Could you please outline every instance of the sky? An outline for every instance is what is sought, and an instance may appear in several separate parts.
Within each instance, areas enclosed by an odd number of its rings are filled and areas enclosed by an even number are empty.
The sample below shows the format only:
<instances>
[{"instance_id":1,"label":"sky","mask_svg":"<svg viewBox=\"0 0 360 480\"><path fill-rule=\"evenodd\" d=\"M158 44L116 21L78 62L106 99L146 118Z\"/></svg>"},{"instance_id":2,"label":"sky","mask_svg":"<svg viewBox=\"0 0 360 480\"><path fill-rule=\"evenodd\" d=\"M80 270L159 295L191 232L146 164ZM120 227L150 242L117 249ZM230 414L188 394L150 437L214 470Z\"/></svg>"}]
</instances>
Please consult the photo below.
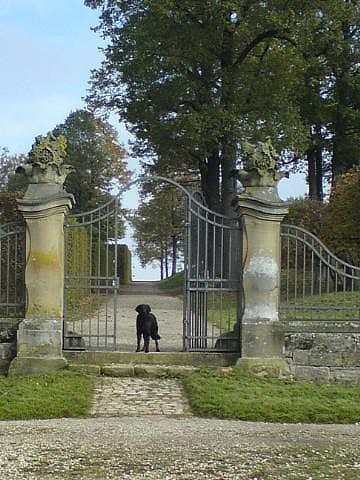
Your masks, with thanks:
<instances>
[{"instance_id":1,"label":"sky","mask_svg":"<svg viewBox=\"0 0 360 480\"><path fill-rule=\"evenodd\" d=\"M83 0L0 0L0 53L1 63L0 86L0 147L7 147L11 153L28 153L35 138L39 134L44 135L58 124L63 122L71 111L84 107L83 98L86 94L91 69L95 68L100 64L102 55L98 48L103 44L99 35L90 29L98 24L98 13L83 5ZM289 180L283 179L279 185L279 193L282 199L303 195L307 189L302 175L292 175ZM133 255L133 280L145 280L158 279L158 267L141 269L137 260ZM136 188L124 196L124 206L128 208L137 208ZM125 128L114 120L113 125L119 131L119 139L126 147L130 137ZM123 243L128 243L132 251L134 247L129 232ZM129 166L131 170L137 169L137 162L133 159L129 159Z\"/></svg>"}]
</instances>

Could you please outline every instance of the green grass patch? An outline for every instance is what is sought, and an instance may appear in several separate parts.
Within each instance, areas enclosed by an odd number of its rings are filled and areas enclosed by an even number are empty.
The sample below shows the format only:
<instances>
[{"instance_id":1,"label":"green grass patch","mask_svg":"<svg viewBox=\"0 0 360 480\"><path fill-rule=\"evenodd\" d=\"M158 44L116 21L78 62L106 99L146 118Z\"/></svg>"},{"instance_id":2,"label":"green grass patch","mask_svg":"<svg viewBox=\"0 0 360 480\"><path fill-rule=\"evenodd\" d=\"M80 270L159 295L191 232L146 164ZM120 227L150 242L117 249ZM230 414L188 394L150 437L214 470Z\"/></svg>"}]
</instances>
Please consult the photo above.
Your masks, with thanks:
<instances>
[{"instance_id":1,"label":"green grass patch","mask_svg":"<svg viewBox=\"0 0 360 480\"><path fill-rule=\"evenodd\" d=\"M262 379L241 374L235 370L230 373L219 373L209 370L202 370L184 379L184 383L193 412L199 416L269 422L294 423L354 423L360 421L360 386L290 382L276 380Z\"/></svg>"},{"instance_id":2,"label":"green grass patch","mask_svg":"<svg viewBox=\"0 0 360 480\"><path fill-rule=\"evenodd\" d=\"M0 377L0 420L13 420L43 418L78 417L87 415L90 409L94 388L95 377L87 376L75 372L65 371L58 372L40 375L11 377Z\"/></svg>"},{"instance_id":3,"label":"green grass patch","mask_svg":"<svg viewBox=\"0 0 360 480\"><path fill-rule=\"evenodd\" d=\"M184 294L183 293L184 285L184 272L179 272L166 279L159 281L159 287L164 290L168 291L173 294L180 295Z\"/></svg>"},{"instance_id":4,"label":"green grass patch","mask_svg":"<svg viewBox=\"0 0 360 480\"><path fill-rule=\"evenodd\" d=\"M360 291L346 292L337 292L318 294L314 295L298 296L296 300L290 299L288 303L282 301L280 304L280 317L283 319L294 320L298 319L311 320L353 320L360 319Z\"/></svg>"},{"instance_id":5,"label":"green grass patch","mask_svg":"<svg viewBox=\"0 0 360 480\"><path fill-rule=\"evenodd\" d=\"M237 294L233 292L212 291L208 293L208 322L215 325L222 333L232 330L237 321Z\"/></svg>"}]
</instances>

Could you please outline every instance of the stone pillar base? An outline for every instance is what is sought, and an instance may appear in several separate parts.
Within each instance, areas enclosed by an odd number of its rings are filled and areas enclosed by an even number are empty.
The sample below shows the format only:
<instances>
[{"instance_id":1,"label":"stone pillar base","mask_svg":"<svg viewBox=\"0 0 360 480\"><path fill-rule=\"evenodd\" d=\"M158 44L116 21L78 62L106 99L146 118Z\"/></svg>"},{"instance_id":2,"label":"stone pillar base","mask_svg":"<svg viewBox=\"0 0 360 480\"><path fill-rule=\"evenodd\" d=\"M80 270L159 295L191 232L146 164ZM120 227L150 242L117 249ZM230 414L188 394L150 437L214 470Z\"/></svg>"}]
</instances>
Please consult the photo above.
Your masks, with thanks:
<instances>
[{"instance_id":1,"label":"stone pillar base","mask_svg":"<svg viewBox=\"0 0 360 480\"><path fill-rule=\"evenodd\" d=\"M62 319L57 317L49 318L36 318L26 318L20 323L17 335L17 356L12 362L9 369L8 376L44 373L64 368L67 364L66 360L63 356L62 351Z\"/></svg>"},{"instance_id":2,"label":"stone pillar base","mask_svg":"<svg viewBox=\"0 0 360 480\"><path fill-rule=\"evenodd\" d=\"M290 368L286 360L279 357L272 358L258 357L241 357L237 362L235 367L244 373L253 375L259 377L265 378L269 378L290 379L291 375Z\"/></svg>"},{"instance_id":3,"label":"stone pillar base","mask_svg":"<svg viewBox=\"0 0 360 480\"><path fill-rule=\"evenodd\" d=\"M279 357L281 358L284 352L284 336L283 327L280 322L271 322L266 319L256 319L256 321L249 321L245 318L243 318L241 333L242 341L242 356L252 358L262 357L266 358L268 357L272 358Z\"/></svg>"},{"instance_id":4,"label":"stone pillar base","mask_svg":"<svg viewBox=\"0 0 360 480\"><path fill-rule=\"evenodd\" d=\"M65 358L59 357L52 358L30 357L17 357L11 362L10 367L8 372L8 376L17 376L35 374L39 374L44 373L51 372L65 368L67 366L67 362Z\"/></svg>"}]
</instances>

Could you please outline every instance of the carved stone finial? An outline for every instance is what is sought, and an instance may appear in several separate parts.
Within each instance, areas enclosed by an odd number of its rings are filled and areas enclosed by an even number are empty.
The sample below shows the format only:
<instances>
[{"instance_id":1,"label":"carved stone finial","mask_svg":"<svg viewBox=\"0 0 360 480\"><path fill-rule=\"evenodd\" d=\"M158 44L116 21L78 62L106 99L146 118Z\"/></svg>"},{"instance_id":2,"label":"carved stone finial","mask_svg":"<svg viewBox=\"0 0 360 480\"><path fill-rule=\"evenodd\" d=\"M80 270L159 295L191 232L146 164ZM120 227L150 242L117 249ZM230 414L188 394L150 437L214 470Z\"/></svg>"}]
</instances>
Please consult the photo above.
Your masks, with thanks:
<instances>
[{"instance_id":1,"label":"carved stone finial","mask_svg":"<svg viewBox=\"0 0 360 480\"><path fill-rule=\"evenodd\" d=\"M256 144L252 144L246 141L243 146L244 158L244 169L247 171L255 170L258 174L263 176L270 172L274 172L277 162L278 157L269 137L265 142L259 142Z\"/></svg>"},{"instance_id":2,"label":"carved stone finial","mask_svg":"<svg viewBox=\"0 0 360 480\"><path fill-rule=\"evenodd\" d=\"M237 175L244 187L250 186L255 187L274 187L281 178L287 175L287 173L277 171L277 166L278 156L271 142L270 137L264 142L258 142L254 145L246 141L243 146L244 160L244 169L240 171L237 171Z\"/></svg>"},{"instance_id":3,"label":"carved stone finial","mask_svg":"<svg viewBox=\"0 0 360 480\"><path fill-rule=\"evenodd\" d=\"M29 184L42 184L63 185L67 175L75 170L71 165L65 165L64 162L66 155L66 138L62 135L56 136L49 132L45 137L41 135L37 136L29 154L26 165L18 167L16 172L25 174L29 181Z\"/></svg>"}]
</instances>

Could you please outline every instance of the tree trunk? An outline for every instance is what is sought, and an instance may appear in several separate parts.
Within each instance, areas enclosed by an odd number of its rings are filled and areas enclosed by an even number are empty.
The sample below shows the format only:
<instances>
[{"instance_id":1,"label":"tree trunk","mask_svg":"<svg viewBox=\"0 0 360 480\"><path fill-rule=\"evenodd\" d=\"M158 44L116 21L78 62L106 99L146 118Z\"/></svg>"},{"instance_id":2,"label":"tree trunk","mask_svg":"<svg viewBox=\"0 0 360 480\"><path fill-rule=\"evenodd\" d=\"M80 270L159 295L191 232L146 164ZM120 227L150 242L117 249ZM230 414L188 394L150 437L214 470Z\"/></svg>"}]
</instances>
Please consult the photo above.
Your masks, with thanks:
<instances>
[{"instance_id":1,"label":"tree trunk","mask_svg":"<svg viewBox=\"0 0 360 480\"><path fill-rule=\"evenodd\" d=\"M165 263L165 278L168 278L169 277L169 273L168 256L168 250L169 249L165 248L164 265Z\"/></svg>"},{"instance_id":2,"label":"tree trunk","mask_svg":"<svg viewBox=\"0 0 360 480\"><path fill-rule=\"evenodd\" d=\"M322 149L319 145L316 150L316 189L317 199L322 202L324 197L323 186L323 154Z\"/></svg>"},{"instance_id":3,"label":"tree trunk","mask_svg":"<svg viewBox=\"0 0 360 480\"><path fill-rule=\"evenodd\" d=\"M174 234L172 237L172 275L175 275L177 270L177 238Z\"/></svg>"},{"instance_id":4,"label":"tree trunk","mask_svg":"<svg viewBox=\"0 0 360 480\"><path fill-rule=\"evenodd\" d=\"M223 150L221 158L221 174L222 182L221 186L222 198L223 213L229 216L233 216L233 211L231 203L234 198L235 192L235 179L232 175L233 170L235 169L236 159L236 141L229 139L227 139L225 144Z\"/></svg>"},{"instance_id":5,"label":"tree trunk","mask_svg":"<svg viewBox=\"0 0 360 480\"><path fill-rule=\"evenodd\" d=\"M160 263L160 277L162 281L164 278L164 259L163 254L161 254Z\"/></svg>"},{"instance_id":6,"label":"tree trunk","mask_svg":"<svg viewBox=\"0 0 360 480\"><path fill-rule=\"evenodd\" d=\"M231 205L235 192L235 179L230 175L235 168L236 162L237 143L233 131L233 125L227 125L224 129L221 141L221 191L222 213L231 216L233 212ZM222 85L220 102L224 113L229 118L234 114L233 110L234 102L234 92L236 92L234 62L234 38L235 30L231 27L225 27L223 33L223 40L221 58L222 80Z\"/></svg>"},{"instance_id":7,"label":"tree trunk","mask_svg":"<svg viewBox=\"0 0 360 480\"><path fill-rule=\"evenodd\" d=\"M208 209L218 212L222 210L221 204L220 193L220 187L219 172L220 162L219 153L218 149L214 149L211 156L206 159L207 160L200 164L201 183L201 187L204 194Z\"/></svg>"},{"instance_id":8,"label":"tree trunk","mask_svg":"<svg viewBox=\"0 0 360 480\"><path fill-rule=\"evenodd\" d=\"M323 200L323 175L322 154L322 150L320 145L315 145L308 149L306 154L308 167L308 192L309 198L321 201Z\"/></svg>"},{"instance_id":9,"label":"tree trunk","mask_svg":"<svg viewBox=\"0 0 360 480\"><path fill-rule=\"evenodd\" d=\"M356 160L353 157L353 153L352 143L349 138L347 128L346 110L351 104L351 93L349 84L352 66L351 51L351 35L349 25L343 24L342 29L344 45L343 50L343 54L339 60L338 64L334 71L336 77L335 84L335 91L336 109L335 118L333 124L333 147L332 170L332 183L335 184L340 175L344 173L352 167Z\"/></svg>"}]
</instances>

